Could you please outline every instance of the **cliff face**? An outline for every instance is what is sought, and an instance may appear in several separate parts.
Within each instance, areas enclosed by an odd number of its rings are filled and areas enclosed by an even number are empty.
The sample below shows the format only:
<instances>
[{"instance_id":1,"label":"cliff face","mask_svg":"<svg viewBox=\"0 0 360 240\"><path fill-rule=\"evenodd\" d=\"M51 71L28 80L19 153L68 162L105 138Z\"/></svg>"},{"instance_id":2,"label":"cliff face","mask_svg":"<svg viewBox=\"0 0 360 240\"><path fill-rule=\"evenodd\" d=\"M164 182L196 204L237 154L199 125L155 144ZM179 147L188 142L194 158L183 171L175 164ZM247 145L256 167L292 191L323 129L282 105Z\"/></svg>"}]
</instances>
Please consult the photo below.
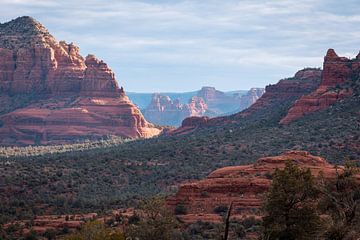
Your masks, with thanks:
<instances>
[{"instance_id":1,"label":"cliff face","mask_svg":"<svg viewBox=\"0 0 360 240\"><path fill-rule=\"evenodd\" d=\"M103 61L98 61L94 55L88 55L85 60L79 53L79 48L72 43L68 44L63 41L57 42L53 36L39 23L29 17L22 17L0 25L0 87L1 91L10 94L50 94L54 95L58 94L62 95L72 93L87 96L99 95L100 96L120 96L120 92L114 74Z\"/></svg>"},{"instance_id":2,"label":"cliff face","mask_svg":"<svg viewBox=\"0 0 360 240\"><path fill-rule=\"evenodd\" d=\"M190 99L188 104L183 104L178 100L172 101L169 96L165 96L158 94L154 94L152 98L151 102L148 107L144 111L144 115L146 119L153 123L161 125L165 125L178 126L184 118L191 116L203 116L207 111L207 106L203 99L199 97L193 97Z\"/></svg>"},{"instance_id":3,"label":"cliff face","mask_svg":"<svg viewBox=\"0 0 360 240\"><path fill-rule=\"evenodd\" d=\"M32 104L0 116L1 125L0 130L0 145L16 145L40 143L44 144L51 143L70 142L79 138L85 138L91 136L95 138L113 134L128 137L146 137L158 134L159 130L147 123L141 114L125 95L124 91L119 88L114 74L104 62L99 60L93 55L88 55L85 60L79 53L79 48L73 44L67 44L63 41L59 42L39 23L30 17L21 17L0 25L0 92L3 107L10 103L6 101L16 101L18 95L36 96L37 101L31 101ZM5 96L15 96L9 99Z\"/></svg>"},{"instance_id":4,"label":"cliff face","mask_svg":"<svg viewBox=\"0 0 360 240\"><path fill-rule=\"evenodd\" d=\"M333 49L329 49L325 57L324 56L323 72L320 85L316 90L311 93L300 98L291 108L288 112L288 114L279 122L283 124L287 124L300 118L310 113L324 109L325 109L336 102L344 98L352 95L353 90L350 84L358 79L360 66L360 58L359 54L355 59L350 59L338 56Z\"/></svg>"},{"instance_id":5,"label":"cliff face","mask_svg":"<svg viewBox=\"0 0 360 240\"><path fill-rule=\"evenodd\" d=\"M222 222L221 216L213 211L217 206L228 206L233 201L233 209L232 218L242 219L251 216L261 216L260 209L264 195L268 190L271 184L271 175L277 168L281 169L285 167L285 163L290 160L303 169L310 169L313 175L318 175L321 171L325 178L335 178L336 174L336 168L321 157L314 156L305 151L289 151L279 156L259 158L254 164L249 165L225 167L217 170L208 175L206 179L183 184L180 186L176 195L168 198L168 204L173 210L178 203L184 204L187 210L187 214L177 216L183 221L189 223L193 223L199 220L214 222Z\"/></svg>"}]
</instances>

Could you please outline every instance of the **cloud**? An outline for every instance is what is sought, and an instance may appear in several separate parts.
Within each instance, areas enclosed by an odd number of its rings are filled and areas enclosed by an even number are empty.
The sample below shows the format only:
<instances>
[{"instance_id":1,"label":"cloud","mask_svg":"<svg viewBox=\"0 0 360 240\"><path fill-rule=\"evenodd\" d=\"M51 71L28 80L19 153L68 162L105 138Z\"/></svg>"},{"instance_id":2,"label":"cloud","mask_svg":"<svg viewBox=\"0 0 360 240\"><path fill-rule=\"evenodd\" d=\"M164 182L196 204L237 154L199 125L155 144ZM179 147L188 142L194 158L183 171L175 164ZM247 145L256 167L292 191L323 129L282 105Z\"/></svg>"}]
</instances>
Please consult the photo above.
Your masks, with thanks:
<instances>
[{"instance_id":1,"label":"cloud","mask_svg":"<svg viewBox=\"0 0 360 240\"><path fill-rule=\"evenodd\" d=\"M76 0L0 0L0 21L4 22L21 15L32 15L44 24L56 38L77 43L83 54L94 53L106 61L114 70L122 83L133 92L140 88L155 91L192 90L201 87L201 83L225 89L248 88L276 82L280 78L285 77L306 66L321 67L323 56L328 48L335 48L339 55L355 54L358 50L360 33L358 26L360 21L359 6L356 1L348 0L341 1L329 0L291 0L273 1L247 0L169 1L91 0L86 1ZM156 82L149 84L149 79Z\"/></svg>"}]
</instances>

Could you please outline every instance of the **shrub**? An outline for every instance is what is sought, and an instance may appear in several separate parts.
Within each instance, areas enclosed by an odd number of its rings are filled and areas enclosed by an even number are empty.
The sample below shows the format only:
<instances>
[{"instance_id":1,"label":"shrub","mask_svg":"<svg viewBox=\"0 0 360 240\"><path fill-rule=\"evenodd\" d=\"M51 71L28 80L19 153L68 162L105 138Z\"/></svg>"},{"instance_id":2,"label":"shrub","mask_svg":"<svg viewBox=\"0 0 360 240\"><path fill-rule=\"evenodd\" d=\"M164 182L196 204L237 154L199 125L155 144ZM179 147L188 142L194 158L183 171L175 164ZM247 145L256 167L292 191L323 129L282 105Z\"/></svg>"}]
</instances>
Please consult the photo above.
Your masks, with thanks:
<instances>
[{"instance_id":1,"label":"shrub","mask_svg":"<svg viewBox=\"0 0 360 240\"><path fill-rule=\"evenodd\" d=\"M185 203L178 203L175 208L175 214L178 215L183 215L187 213L187 210L185 205L183 204Z\"/></svg>"},{"instance_id":2,"label":"shrub","mask_svg":"<svg viewBox=\"0 0 360 240\"><path fill-rule=\"evenodd\" d=\"M119 232L105 227L105 225L101 222L97 221L93 221L85 224L81 227L80 231L79 231L68 236L63 239L68 240L89 240L87 239L96 240L125 240L125 238L122 233Z\"/></svg>"},{"instance_id":3,"label":"shrub","mask_svg":"<svg viewBox=\"0 0 360 240\"><path fill-rule=\"evenodd\" d=\"M214 212L218 214L222 214L227 212L228 210L228 206L224 205L218 205L220 206L216 206L214 209Z\"/></svg>"}]
</instances>

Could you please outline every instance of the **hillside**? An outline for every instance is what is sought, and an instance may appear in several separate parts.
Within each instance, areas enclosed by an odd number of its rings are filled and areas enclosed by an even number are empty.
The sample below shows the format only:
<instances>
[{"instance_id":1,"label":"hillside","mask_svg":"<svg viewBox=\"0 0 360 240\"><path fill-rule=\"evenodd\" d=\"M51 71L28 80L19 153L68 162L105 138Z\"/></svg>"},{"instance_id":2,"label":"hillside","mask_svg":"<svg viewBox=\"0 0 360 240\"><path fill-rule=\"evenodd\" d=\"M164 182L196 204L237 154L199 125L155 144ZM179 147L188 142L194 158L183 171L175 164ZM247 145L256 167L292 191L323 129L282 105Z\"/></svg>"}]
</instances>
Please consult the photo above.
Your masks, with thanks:
<instances>
[{"instance_id":1,"label":"hillside","mask_svg":"<svg viewBox=\"0 0 360 240\"><path fill-rule=\"evenodd\" d=\"M308 114L302 118L286 125L278 124L296 99L284 100L280 106L274 101L271 108L265 107L246 117L232 116L232 121L222 125L216 125L198 129L191 134L172 136L163 136L151 139L134 141L110 147L59 153L49 150L40 156L2 158L0 168L0 193L2 222L11 218L26 218L34 214L47 213L100 211L133 203L145 197L160 193L170 193L176 191L178 184L186 180L203 178L212 171L221 167L251 163L262 156L274 156L288 150L304 150L327 159L331 164L341 163L346 156L352 159L360 159L360 107L359 88L354 88L353 95L338 102L326 109Z\"/></svg>"}]
</instances>

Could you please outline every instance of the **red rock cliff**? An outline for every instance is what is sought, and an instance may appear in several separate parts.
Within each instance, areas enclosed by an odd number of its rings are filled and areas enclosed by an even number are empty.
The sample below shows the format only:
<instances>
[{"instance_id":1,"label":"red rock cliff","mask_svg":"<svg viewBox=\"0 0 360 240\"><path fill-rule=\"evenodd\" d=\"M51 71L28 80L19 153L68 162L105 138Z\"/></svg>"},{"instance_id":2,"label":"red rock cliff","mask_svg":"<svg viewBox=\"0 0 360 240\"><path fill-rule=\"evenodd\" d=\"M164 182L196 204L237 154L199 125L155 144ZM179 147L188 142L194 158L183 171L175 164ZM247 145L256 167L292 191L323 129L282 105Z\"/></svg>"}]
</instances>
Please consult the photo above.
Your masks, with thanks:
<instances>
[{"instance_id":1,"label":"red rock cliff","mask_svg":"<svg viewBox=\"0 0 360 240\"><path fill-rule=\"evenodd\" d=\"M68 44L63 41L59 42L39 23L30 17L21 17L0 25L0 96L5 100L9 96L23 95L36 96L37 101L32 101L32 104L0 116L1 125L0 130L0 145L11 145L40 144L71 142L77 139L92 138L98 138L110 135L118 135L126 137L147 137L159 134L160 130L154 127L145 120L140 112L125 95L124 90L119 88L114 74L105 62L97 59L94 55L88 55L85 60L79 53L79 48L72 43ZM8 103L4 100L1 104L5 107ZM15 97L8 101L14 101Z\"/></svg>"},{"instance_id":2,"label":"red rock cliff","mask_svg":"<svg viewBox=\"0 0 360 240\"><path fill-rule=\"evenodd\" d=\"M299 98L305 94L309 93L314 90L318 87L320 82L320 78L322 71L318 69L309 68L298 71L293 77L289 78L280 80L278 83L271 85L266 86L264 94L249 108L238 114L238 116L245 116L250 115L262 109L270 107L276 107L276 105L289 101L294 101Z\"/></svg>"},{"instance_id":3,"label":"red rock cliff","mask_svg":"<svg viewBox=\"0 0 360 240\"><path fill-rule=\"evenodd\" d=\"M289 110L287 114L279 123L287 124L313 112L325 109L331 105L344 98L352 95L352 90L350 86L350 81L352 81L352 77L360 70L360 60L359 55L354 59L350 59L338 56L333 49L329 49L324 59L323 70L320 86L313 92L300 98Z\"/></svg>"}]
</instances>

